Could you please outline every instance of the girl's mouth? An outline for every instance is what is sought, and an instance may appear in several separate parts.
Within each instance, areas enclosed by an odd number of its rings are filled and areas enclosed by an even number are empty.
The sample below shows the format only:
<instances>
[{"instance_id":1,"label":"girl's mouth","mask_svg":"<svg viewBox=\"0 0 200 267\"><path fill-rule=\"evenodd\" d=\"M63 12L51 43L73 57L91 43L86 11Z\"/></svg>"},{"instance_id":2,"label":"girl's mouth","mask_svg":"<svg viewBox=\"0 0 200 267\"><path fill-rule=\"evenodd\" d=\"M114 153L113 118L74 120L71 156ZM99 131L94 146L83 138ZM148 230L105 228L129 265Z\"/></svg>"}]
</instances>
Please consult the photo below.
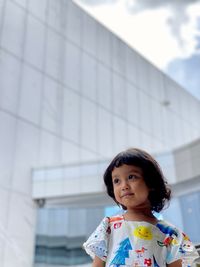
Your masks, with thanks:
<instances>
[{"instance_id":1,"label":"girl's mouth","mask_svg":"<svg viewBox=\"0 0 200 267\"><path fill-rule=\"evenodd\" d=\"M121 196L122 198L126 197L130 197L134 195L134 193L126 193Z\"/></svg>"}]
</instances>

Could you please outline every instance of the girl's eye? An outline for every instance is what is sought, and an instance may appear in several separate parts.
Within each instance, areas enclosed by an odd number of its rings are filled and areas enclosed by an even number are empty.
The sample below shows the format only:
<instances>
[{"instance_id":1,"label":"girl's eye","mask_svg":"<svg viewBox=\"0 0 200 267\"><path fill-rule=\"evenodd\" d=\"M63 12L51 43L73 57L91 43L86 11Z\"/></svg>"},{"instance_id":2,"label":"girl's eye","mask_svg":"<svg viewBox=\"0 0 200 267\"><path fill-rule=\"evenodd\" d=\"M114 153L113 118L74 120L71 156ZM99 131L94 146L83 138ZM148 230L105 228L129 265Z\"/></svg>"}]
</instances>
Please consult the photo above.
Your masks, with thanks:
<instances>
[{"instance_id":1,"label":"girl's eye","mask_svg":"<svg viewBox=\"0 0 200 267\"><path fill-rule=\"evenodd\" d=\"M128 179L133 179L138 178L134 175L130 175L129 174Z\"/></svg>"},{"instance_id":2,"label":"girl's eye","mask_svg":"<svg viewBox=\"0 0 200 267\"><path fill-rule=\"evenodd\" d=\"M119 183L119 179L117 178L116 177L113 181L114 184L118 184Z\"/></svg>"}]
</instances>

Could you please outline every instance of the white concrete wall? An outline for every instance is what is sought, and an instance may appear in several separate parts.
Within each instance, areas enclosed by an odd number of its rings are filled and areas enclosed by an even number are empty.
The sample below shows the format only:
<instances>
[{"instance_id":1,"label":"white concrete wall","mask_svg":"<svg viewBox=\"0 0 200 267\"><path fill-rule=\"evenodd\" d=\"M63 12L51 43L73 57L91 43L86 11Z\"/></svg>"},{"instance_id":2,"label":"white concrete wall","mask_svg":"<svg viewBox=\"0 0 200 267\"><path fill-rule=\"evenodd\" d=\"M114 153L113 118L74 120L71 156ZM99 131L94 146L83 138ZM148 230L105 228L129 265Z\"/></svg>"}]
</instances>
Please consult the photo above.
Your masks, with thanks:
<instances>
[{"instance_id":1,"label":"white concrete wall","mask_svg":"<svg viewBox=\"0 0 200 267\"><path fill-rule=\"evenodd\" d=\"M108 159L120 150L130 146L138 146L152 152L156 152L175 147L199 137L200 127L198 121L200 114L200 107L199 102L183 90L101 25L86 14L70 1L58 0L1 0L0 5L0 182L0 200L1 204L0 221L2 235L6 233L8 238L0 238L0 261L3 267L24 266L31 266L33 258L36 207L31 198L31 168L73 163L94 160ZM166 100L170 102L169 106L162 105Z\"/></svg>"},{"instance_id":2,"label":"white concrete wall","mask_svg":"<svg viewBox=\"0 0 200 267\"><path fill-rule=\"evenodd\" d=\"M187 180L193 178L198 178L199 176L199 182L200 180L200 139L193 141L185 146L175 149L174 154L174 160L176 167L176 174L178 182L186 181Z\"/></svg>"}]
</instances>

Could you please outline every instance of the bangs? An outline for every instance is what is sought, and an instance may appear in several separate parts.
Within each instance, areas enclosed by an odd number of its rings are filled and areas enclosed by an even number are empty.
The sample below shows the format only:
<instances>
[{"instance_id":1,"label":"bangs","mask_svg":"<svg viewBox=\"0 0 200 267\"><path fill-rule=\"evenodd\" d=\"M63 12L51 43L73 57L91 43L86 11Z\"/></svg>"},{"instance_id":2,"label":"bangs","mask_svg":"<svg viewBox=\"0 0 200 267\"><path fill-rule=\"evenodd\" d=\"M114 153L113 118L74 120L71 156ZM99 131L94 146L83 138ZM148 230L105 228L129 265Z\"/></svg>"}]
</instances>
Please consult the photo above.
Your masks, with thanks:
<instances>
[{"instance_id":1,"label":"bangs","mask_svg":"<svg viewBox=\"0 0 200 267\"><path fill-rule=\"evenodd\" d=\"M115 167L119 167L123 165L124 164L129 165L133 165L139 167L141 167L141 159L138 154L133 155L133 154L126 152L127 153L123 153L125 152L121 153L113 160L113 164L111 164L111 168L110 171L112 171Z\"/></svg>"}]
</instances>

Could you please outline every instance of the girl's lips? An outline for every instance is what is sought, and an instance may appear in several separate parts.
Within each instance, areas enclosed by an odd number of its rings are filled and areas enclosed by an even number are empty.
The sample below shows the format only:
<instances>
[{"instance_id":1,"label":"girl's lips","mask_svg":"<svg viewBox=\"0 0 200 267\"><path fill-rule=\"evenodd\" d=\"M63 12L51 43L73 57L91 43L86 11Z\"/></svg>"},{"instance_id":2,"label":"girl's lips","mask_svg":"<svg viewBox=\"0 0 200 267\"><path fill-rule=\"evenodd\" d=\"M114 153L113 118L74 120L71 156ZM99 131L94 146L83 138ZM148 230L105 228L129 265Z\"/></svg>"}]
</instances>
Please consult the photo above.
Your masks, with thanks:
<instances>
[{"instance_id":1,"label":"girl's lips","mask_svg":"<svg viewBox=\"0 0 200 267\"><path fill-rule=\"evenodd\" d=\"M133 196L135 194L133 193L126 193L121 196L122 198L125 197Z\"/></svg>"}]
</instances>

